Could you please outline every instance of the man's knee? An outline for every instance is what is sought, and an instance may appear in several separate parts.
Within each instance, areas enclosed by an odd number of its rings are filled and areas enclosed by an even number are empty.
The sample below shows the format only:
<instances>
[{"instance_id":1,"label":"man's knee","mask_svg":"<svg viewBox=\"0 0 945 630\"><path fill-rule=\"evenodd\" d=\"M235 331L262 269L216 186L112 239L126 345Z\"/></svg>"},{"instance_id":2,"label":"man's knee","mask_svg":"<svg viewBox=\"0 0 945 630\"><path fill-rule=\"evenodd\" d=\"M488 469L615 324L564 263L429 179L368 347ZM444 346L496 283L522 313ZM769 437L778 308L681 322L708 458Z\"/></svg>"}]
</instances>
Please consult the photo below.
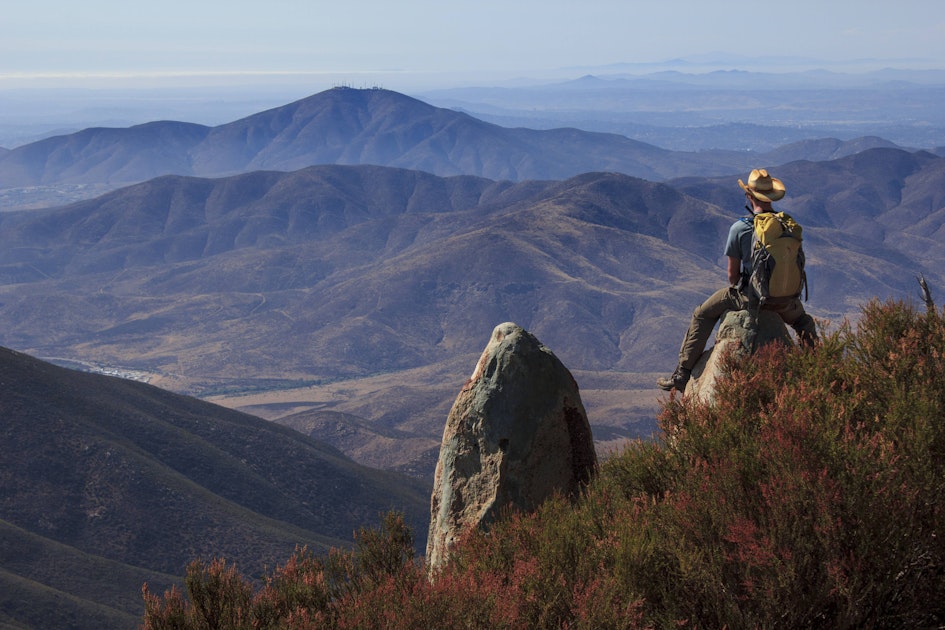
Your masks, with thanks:
<instances>
[{"instance_id":1,"label":"man's knee","mask_svg":"<svg viewBox=\"0 0 945 630\"><path fill-rule=\"evenodd\" d=\"M692 316L693 320L716 322L721 316L725 312L729 310L741 310L744 306L741 296L737 292L730 288L720 290L713 294L708 298L694 310Z\"/></svg>"}]
</instances>

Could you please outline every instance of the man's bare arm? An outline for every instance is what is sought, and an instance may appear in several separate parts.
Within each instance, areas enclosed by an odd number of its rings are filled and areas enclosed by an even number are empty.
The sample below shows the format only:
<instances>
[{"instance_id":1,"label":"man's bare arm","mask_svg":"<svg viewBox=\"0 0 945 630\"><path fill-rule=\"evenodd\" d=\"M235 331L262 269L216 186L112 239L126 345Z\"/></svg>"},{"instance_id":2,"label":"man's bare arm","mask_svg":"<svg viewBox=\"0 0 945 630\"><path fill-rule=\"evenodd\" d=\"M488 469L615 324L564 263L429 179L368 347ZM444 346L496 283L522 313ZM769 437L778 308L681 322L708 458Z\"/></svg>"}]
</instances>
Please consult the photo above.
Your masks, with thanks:
<instances>
[{"instance_id":1,"label":"man's bare arm","mask_svg":"<svg viewBox=\"0 0 945 630\"><path fill-rule=\"evenodd\" d=\"M728 280L731 285L735 285L739 282L741 275L741 262L739 258L727 257L728 263L727 268Z\"/></svg>"}]
</instances>

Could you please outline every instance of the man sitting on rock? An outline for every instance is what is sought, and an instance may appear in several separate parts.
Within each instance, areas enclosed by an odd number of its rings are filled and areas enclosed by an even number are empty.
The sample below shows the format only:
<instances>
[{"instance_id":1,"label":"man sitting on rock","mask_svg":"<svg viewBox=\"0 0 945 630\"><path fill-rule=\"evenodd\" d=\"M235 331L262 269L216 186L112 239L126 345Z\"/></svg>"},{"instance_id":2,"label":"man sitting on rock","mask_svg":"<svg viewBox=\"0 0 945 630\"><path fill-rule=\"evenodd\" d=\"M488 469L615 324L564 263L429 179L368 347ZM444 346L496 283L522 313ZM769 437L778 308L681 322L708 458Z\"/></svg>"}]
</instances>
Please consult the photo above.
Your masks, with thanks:
<instances>
[{"instance_id":1,"label":"man sitting on rock","mask_svg":"<svg viewBox=\"0 0 945 630\"><path fill-rule=\"evenodd\" d=\"M726 311L743 310L758 304L747 282L752 270L752 247L753 225L750 218L743 218L734 222L730 229L725 248L729 286L718 290L693 312L689 328L680 348L678 365L671 376L658 378L657 384L661 389L669 391L675 388L681 392L685 390L693 369L699 360L717 322ZM782 181L772 177L763 169L756 169L751 172L746 185L740 178L737 183L745 192L749 204L745 206L755 215L764 212L773 212L772 203L782 198L786 192ZM818 338L813 318L806 313L800 299L796 297L778 305L762 308L775 310L785 323L793 327L802 343L811 344Z\"/></svg>"}]
</instances>

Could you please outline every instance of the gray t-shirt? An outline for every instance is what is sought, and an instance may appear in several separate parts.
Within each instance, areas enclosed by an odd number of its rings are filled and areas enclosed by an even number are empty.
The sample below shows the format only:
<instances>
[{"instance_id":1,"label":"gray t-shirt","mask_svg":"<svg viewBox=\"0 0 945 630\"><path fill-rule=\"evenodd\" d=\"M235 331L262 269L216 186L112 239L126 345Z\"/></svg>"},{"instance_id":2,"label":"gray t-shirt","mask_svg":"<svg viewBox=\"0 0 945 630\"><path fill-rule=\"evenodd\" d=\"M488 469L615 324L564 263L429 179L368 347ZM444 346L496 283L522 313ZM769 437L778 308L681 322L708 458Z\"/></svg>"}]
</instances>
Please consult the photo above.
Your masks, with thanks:
<instances>
[{"instance_id":1,"label":"gray t-shirt","mask_svg":"<svg viewBox=\"0 0 945 630\"><path fill-rule=\"evenodd\" d=\"M738 220L732 224L729 233L725 248L725 256L741 259L742 263L741 267L742 275L750 275L752 266L751 262L752 254L751 250L753 226L752 219L746 217Z\"/></svg>"}]
</instances>

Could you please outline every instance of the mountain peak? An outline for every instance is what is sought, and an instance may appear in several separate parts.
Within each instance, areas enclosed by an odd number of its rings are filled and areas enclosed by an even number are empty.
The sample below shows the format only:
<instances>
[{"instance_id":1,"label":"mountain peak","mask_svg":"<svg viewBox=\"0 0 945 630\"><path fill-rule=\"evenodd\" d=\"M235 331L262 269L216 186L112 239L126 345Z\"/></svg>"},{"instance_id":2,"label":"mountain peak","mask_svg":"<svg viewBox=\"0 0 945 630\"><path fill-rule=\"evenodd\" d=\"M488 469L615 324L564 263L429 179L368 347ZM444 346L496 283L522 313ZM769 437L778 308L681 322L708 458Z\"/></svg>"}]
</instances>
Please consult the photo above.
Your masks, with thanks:
<instances>
[{"instance_id":1,"label":"mountain peak","mask_svg":"<svg viewBox=\"0 0 945 630\"><path fill-rule=\"evenodd\" d=\"M589 171L612 171L657 181L688 174L720 174L744 169L743 157L732 157L728 164L715 157L675 153L619 135L581 131L575 128L542 130L500 127L454 110L437 107L407 95L381 88L356 88L340 86L213 128L188 123L154 122L127 128L95 128L47 139L0 153L0 188L23 189L30 186L126 185L169 174L210 177L219 177L257 170L292 171L319 164L374 165L420 170L441 176L468 175L510 181L564 179ZM605 83L601 79L590 76L578 82ZM30 198L21 207L37 204Z\"/></svg>"}]
</instances>

